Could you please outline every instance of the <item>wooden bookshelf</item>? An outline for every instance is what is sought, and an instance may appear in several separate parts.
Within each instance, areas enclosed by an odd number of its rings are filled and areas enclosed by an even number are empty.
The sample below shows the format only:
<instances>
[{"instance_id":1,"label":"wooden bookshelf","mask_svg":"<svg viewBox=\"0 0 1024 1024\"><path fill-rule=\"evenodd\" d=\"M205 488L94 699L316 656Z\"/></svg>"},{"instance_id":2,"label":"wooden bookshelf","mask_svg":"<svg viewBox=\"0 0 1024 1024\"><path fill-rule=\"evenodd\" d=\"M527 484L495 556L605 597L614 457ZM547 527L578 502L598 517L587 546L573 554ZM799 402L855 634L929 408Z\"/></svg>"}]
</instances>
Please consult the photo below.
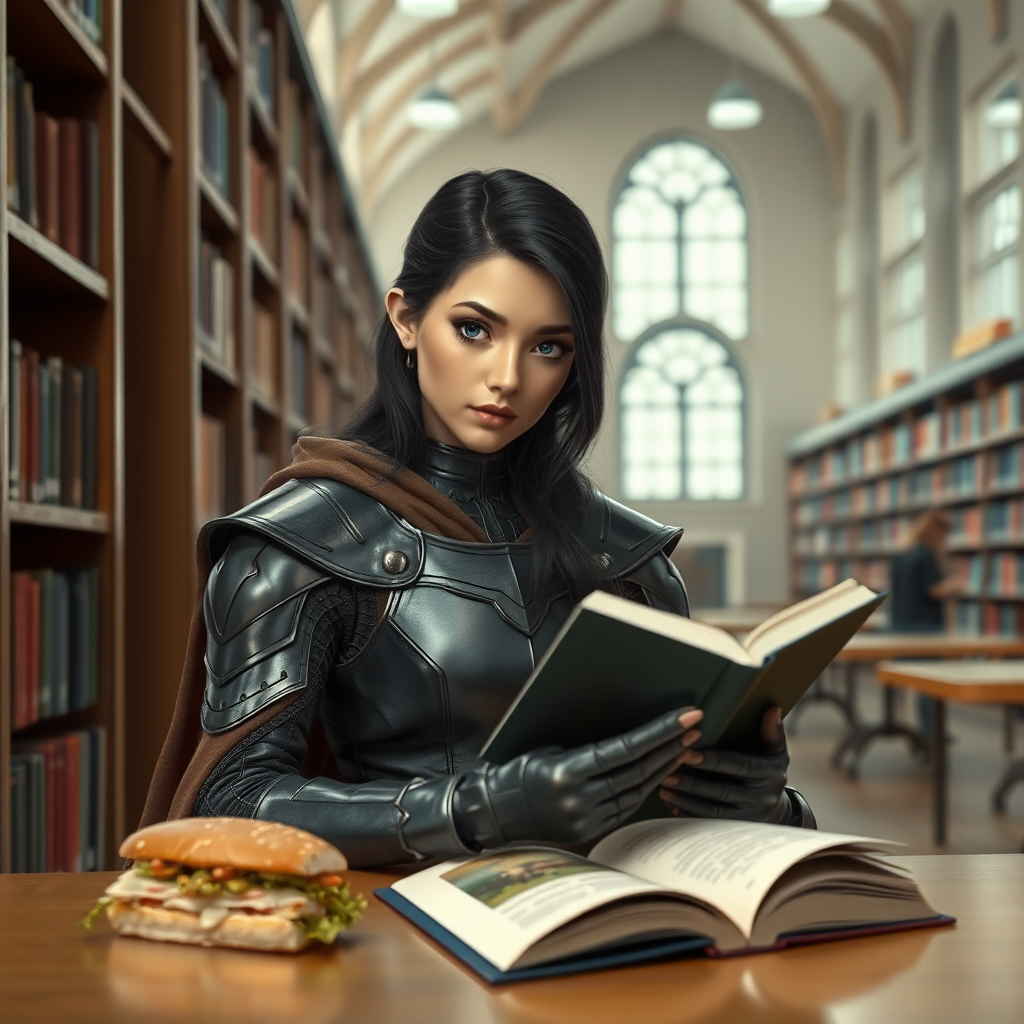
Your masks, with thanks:
<instances>
[{"instance_id":1,"label":"wooden bookshelf","mask_svg":"<svg viewBox=\"0 0 1024 1024\"><path fill-rule=\"evenodd\" d=\"M897 392L795 438L789 448L789 537L791 560L791 588L795 597L807 596L851 576L876 589L888 587L890 560L904 545L913 519L928 508L942 508L954 524L946 545L951 564L968 583L968 592L950 603L950 622L961 633L1024 634L1024 336L1015 336L955 363Z\"/></svg>"},{"instance_id":2,"label":"wooden bookshelf","mask_svg":"<svg viewBox=\"0 0 1024 1024\"><path fill-rule=\"evenodd\" d=\"M0 193L7 243L0 258L6 315L0 325L0 583L0 813L0 870L11 869L12 746L49 740L72 729L105 729L101 801L106 805L102 820L106 867L114 864L113 843L124 831L124 554L125 526L124 505L123 310L120 294L123 255L118 203L121 187L120 67L114 32L106 31L99 45L89 37L61 0L3 0L4 52L32 88L31 115L38 125L41 115L96 124L96 206L76 220L80 246L95 238L99 255L93 266L44 233L41 212L37 222L16 206L17 194L9 186L8 159L19 188L25 187L15 152L8 152L9 143L18 146L20 127L9 123L9 106L17 112L16 82L3 75L0 135ZM96 610L96 698L84 706L15 727L14 573L43 569L96 571L99 601L89 603ZM95 372L96 392L94 501L81 508L79 498L62 505L64 494L39 502L30 494L11 494L12 436L11 354L14 341L37 352L41 361L59 359L65 369L87 367ZM61 192L62 217L71 208ZM62 190L66 169L62 152L60 169Z\"/></svg>"},{"instance_id":3,"label":"wooden bookshelf","mask_svg":"<svg viewBox=\"0 0 1024 1024\"><path fill-rule=\"evenodd\" d=\"M72 256L8 206L3 180L7 244L0 255L10 319L0 329L0 458L4 484L0 498L0 593L11 594L12 572L41 565L93 565L99 568L99 699L95 707L52 722L53 731L102 724L107 730L106 865L115 866L116 844L138 819L177 691L194 598L196 533L207 515L234 510L254 498L266 477L289 460L291 446L314 408L332 422L350 412L368 384L365 353L379 297L331 131L291 5L281 0L256 0L274 49L270 101L265 103L251 74L250 0L104 0L102 41L97 45L60 0L1 0L7 24L6 49L33 82L41 109L98 122L101 155L100 260L96 268ZM7 398L11 339L15 338L45 354L96 366L98 397L95 510L10 499ZM12 730L12 615L0 614L0 870L11 869L10 765ZM223 97L227 129L215 152L227 158L226 175L204 165L200 94L200 49ZM255 235L249 192L249 150L255 151L277 182L271 251ZM253 372L257 302L271 331L269 387ZM203 446L222 446L213 488ZM200 288L200 270L215 267L213 291ZM31 740L47 734L46 719L22 731ZM292 221L301 225L301 252L291 250ZM295 295L296 260L306 269Z\"/></svg>"}]
</instances>

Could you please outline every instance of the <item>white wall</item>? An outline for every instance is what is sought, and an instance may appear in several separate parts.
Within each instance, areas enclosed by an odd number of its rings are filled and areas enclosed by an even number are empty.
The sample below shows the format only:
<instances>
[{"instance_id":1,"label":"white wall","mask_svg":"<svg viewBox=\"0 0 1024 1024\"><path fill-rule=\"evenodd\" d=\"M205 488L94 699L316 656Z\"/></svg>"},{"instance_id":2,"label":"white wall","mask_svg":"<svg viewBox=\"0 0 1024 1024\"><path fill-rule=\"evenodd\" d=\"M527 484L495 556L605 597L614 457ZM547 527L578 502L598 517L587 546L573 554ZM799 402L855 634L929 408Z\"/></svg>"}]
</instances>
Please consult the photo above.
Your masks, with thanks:
<instances>
[{"instance_id":1,"label":"white wall","mask_svg":"<svg viewBox=\"0 0 1024 1024\"><path fill-rule=\"evenodd\" d=\"M398 267L401 243L422 205L443 181L466 169L511 166L548 178L580 204L605 244L610 236L610 204L629 161L653 140L676 133L691 133L713 144L732 167L744 191L749 215L751 305L749 338L733 346L746 382L748 401L748 498L739 502L645 502L635 507L659 520L684 526L704 542L720 537L734 540L733 550L746 552L742 574L733 573L732 602L782 600L788 595L784 445L794 433L812 424L832 395L834 372L834 207L828 166L815 119L802 96L752 71L745 75L766 108L762 126L745 132L717 133L707 127L704 111L727 72L724 54L679 33L655 36L585 66L551 83L525 125L511 137L497 138L488 121L469 124L439 146L389 190L366 226L381 282L391 282ZM589 465L593 478L611 497L619 497L616 396L628 346L610 337L609 413Z\"/></svg>"}]
</instances>

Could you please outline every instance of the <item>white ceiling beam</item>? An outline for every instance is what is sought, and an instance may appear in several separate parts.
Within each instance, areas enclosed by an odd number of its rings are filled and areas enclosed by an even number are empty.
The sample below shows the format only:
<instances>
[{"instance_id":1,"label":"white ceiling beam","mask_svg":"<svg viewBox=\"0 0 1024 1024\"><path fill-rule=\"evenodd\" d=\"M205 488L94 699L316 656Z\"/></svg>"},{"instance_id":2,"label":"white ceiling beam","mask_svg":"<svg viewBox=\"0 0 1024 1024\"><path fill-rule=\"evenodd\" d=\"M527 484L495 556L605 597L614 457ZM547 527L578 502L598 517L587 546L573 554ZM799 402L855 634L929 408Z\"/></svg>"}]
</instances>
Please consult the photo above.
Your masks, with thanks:
<instances>
[{"instance_id":1,"label":"white ceiling beam","mask_svg":"<svg viewBox=\"0 0 1024 1024\"><path fill-rule=\"evenodd\" d=\"M433 21L422 28L411 33L376 60L352 80L351 88L344 98L343 116L346 120L357 114L371 91L408 58L429 47L441 36L490 11L490 0L465 0L460 5L458 12L450 17ZM390 6L394 0L388 0Z\"/></svg>"},{"instance_id":2,"label":"white ceiling beam","mask_svg":"<svg viewBox=\"0 0 1024 1024\"><path fill-rule=\"evenodd\" d=\"M513 39L519 38L531 25L551 12L571 1L572 0L531 0L526 5L511 13L510 18L511 35Z\"/></svg>"},{"instance_id":3,"label":"white ceiling beam","mask_svg":"<svg viewBox=\"0 0 1024 1024\"><path fill-rule=\"evenodd\" d=\"M896 110L899 135L904 139L909 131L910 103L910 67L894 47L891 35L881 26L845 0L833 0L824 16L836 24L863 46L878 65L892 96Z\"/></svg>"},{"instance_id":4,"label":"white ceiling beam","mask_svg":"<svg viewBox=\"0 0 1024 1024\"><path fill-rule=\"evenodd\" d=\"M1002 39L1006 35L1008 24L1008 5L1007 0L988 0L989 37L994 40Z\"/></svg>"},{"instance_id":5,"label":"white ceiling beam","mask_svg":"<svg viewBox=\"0 0 1024 1024\"><path fill-rule=\"evenodd\" d=\"M402 113L415 96L432 80L435 71L429 65L407 78L380 106L367 120L360 144L364 154L372 154L393 119ZM476 52L483 50L487 45L488 39L486 30L481 29L437 54L437 69L449 67Z\"/></svg>"},{"instance_id":6,"label":"white ceiling beam","mask_svg":"<svg viewBox=\"0 0 1024 1024\"><path fill-rule=\"evenodd\" d=\"M369 165L361 198L367 212L371 213L382 194L381 189L388 170L402 151L415 139L423 134L422 130L411 125L392 141L390 145ZM493 82L493 69L485 67L452 87L449 92L457 102L473 92L489 85Z\"/></svg>"},{"instance_id":7,"label":"white ceiling beam","mask_svg":"<svg viewBox=\"0 0 1024 1024\"><path fill-rule=\"evenodd\" d=\"M492 57L494 76L494 84L492 108L492 118L495 131L501 134L505 133L510 114L510 88L509 49L512 39L511 11L509 0L491 0L491 15L489 20L487 33Z\"/></svg>"},{"instance_id":8,"label":"white ceiling beam","mask_svg":"<svg viewBox=\"0 0 1024 1024\"><path fill-rule=\"evenodd\" d=\"M906 69L910 67L913 48L914 24L913 16L901 0L874 0L874 5L880 14L894 52L899 60Z\"/></svg>"},{"instance_id":9,"label":"white ceiling beam","mask_svg":"<svg viewBox=\"0 0 1024 1024\"><path fill-rule=\"evenodd\" d=\"M833 192L836 199L842 199L845 189L845 164L844 109L837 96L823 74L803 47L776 17L772 16L758 0L734 0L746 13L762 27L787 58L803 85L819 124L831 170Z\"/></svg>"},{"instance_id":10,"label":"white ceiling beam","mask_svg":"<svg viewBox=\"0 0 1024 1024\"><path fill-rule=\"evenodd\" d=\"M373 0L373 2L353 29L339 44L337 58L337 81L339 101L342 105L342 116L348 116L349 104L348 100L356 77L356 72L364 51L381 25L394 8L394 0Z\"/></svg>"},{"instance_id":11,"label":"white ceiling beam","mask_svg":"<svg viewBox=\"0 0 1024 1024\"><path fill-rule=\"evenodd\" d=\"M510 101L510 117L505 131L512 131L522 123L529 114L546 85L566 54L588 28L609 9L617 5L621 0L591 0L590 4L572 21L536 62Z\"/></svg>"}]
</instances>

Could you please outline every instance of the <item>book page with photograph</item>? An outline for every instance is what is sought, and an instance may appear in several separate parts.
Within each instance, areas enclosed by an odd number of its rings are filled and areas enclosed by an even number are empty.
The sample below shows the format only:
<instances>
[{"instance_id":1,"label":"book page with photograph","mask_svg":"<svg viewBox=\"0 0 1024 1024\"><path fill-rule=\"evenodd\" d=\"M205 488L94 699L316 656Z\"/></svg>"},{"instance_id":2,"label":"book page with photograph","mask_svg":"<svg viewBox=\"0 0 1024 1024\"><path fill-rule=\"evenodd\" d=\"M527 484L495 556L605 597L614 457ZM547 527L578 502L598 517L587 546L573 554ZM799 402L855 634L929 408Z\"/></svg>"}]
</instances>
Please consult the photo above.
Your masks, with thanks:
<instances>
[{"instance_id":1,"label":"book page with photograph","mask_svg":"<svg viewBox=\"0 0 1024 1024\"><path fill-rule=\"evenodd\" d=\"M551 932L599 907L618 899L664 893L664 887L605 868L580 856L554 849L522 847L435 866L394 882L393 889L503 971L523 962L523 954ZM592 941L585 941L584 946L597 945Z\"/></svg>"}]
</instances>

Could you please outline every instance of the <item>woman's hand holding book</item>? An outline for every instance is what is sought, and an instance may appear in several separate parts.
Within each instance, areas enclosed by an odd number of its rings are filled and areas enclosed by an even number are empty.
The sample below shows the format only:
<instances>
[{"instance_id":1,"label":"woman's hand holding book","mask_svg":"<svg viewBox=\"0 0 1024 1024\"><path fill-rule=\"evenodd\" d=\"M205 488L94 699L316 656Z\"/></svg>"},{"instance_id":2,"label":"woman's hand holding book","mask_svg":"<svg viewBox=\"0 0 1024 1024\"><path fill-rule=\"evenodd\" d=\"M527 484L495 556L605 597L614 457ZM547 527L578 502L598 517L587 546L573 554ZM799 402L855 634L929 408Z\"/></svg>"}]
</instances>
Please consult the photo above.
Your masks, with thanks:
<instances>
[{"instance_id":1,"label":"woman's hand holding book","mask_svg":"<svg viewBox=\"0 0 1024 1024\"><path fill-rule=\"evenodd\" d=\"M541 747L515 758L503 765L491 765L465 777L454 794L454 818L460 837L472 848L493 848L517 841L584 843L619 826L630 817L669 774L701 755L689 749L701 735L695 727L704 715L700 710L677 709L629 732L567 751L559 747Z\"/></svg>"},{"instance_id":2,"label":"woman's hand holding book","mask_svg":"<svg viewBox=\"0 0 1024 1024\"><path fill-rule=\"evenodd\" d=\"M780 708L766 710L761 723L762 744L755 756L726 751L710 750L693 752L684 768L664 780L661 797L677 817L721 818L782 824L788 824L794 816L794 809L786 790L789 757Z\"/></svg>"}]
</instances>

